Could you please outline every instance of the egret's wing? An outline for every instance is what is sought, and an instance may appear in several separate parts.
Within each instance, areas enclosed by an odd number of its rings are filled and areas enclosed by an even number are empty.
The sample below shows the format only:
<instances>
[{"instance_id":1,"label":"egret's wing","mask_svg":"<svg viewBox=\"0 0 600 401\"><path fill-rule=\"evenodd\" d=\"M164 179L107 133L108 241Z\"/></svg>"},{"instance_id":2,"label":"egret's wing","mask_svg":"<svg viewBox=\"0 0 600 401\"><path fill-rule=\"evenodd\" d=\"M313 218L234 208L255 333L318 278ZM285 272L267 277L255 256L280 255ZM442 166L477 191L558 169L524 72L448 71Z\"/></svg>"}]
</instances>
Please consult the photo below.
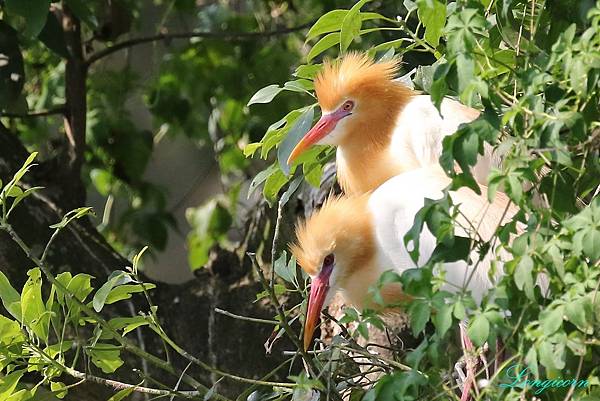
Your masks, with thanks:
<instances>
[{"instance_id":1,"label":"egret's wing","mask_svg":"<svg viewBox=\"0 0 600 401\"><path fill-rule=\"evenodd\" d=\"M377 189L372 195L369 201L369 208L374 217L376 242L380 259L400 272L415 266L404 244L404 237L413 225L416 213L423 207L425 198L438 199L442 197L442 190L450 183L439 167L433 166L404 173L389 180ZM464 188L450 194L459 212L457 235L474 238L478 235L485 240L489 240L500 222L506 222L517 210L510 205L505 195L499 193L494 203L488 203L486 197L478 195L470 189ZM489 252L480 263L469 265L463 261L444 264L445 278L448 283L447 290L454 291L464 286L471 290L476 300L480 301L485 291L494 285L488 276L493 254ZM424 264L431 256L436 245L436 239L425 226L419 238L419 265ZM476 250L471 253L471 259L474 263L480 259Z\"/></svg>"},{"instance_id":2,"label":"egret's wing","mask_svg":"<svg viewBox=\"0 0 600 401\"><path fill-rule=\"evenodd\" d=\"M448 98L443 99L439 112L435 107L429 95L420 95L412 98L399 115L392 137L391 150L395 157L399 158L403 165L414 168L424 167L438 163L443 148L442 143L444 137L455 133L461 124L471 122L479 116L479 112L456 101ZM500 166L502 156L492 150L492 146L486 145L484 149L484 155L478 157L478 162L473 168L473 174L478 183L485 183L491 167Z\"/></svg>"}]
</instances>

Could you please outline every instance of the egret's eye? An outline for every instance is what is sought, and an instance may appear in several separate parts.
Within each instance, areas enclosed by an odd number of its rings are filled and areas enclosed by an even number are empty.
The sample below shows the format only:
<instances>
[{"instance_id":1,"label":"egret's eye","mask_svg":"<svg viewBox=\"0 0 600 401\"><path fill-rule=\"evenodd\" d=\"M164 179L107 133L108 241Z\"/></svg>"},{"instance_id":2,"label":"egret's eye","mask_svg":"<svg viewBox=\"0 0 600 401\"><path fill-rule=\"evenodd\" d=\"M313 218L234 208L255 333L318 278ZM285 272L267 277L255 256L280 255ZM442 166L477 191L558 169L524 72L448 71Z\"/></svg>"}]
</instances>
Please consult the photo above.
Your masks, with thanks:
<instances>
[{"instance_id":1,"label":"egret's eye","mask_svg":"<svg viewBox=\"0 0 600 401\"><path fill-rule=\"evenodd\" d=\"M323 262L323 266L325 267L333 265L335 258L333 254L329 254L324 258Z\"/></svg>"},{"instance_id":2,"label":"egret's eye","mask_svg":"<svg viewBox=\"0 0 600 401\"><path fill-rule=\"evenodd\" d=\"M348 112L352 111L354 107L354 103L352 100L348 100L343 103L342 108L343 111Z\"/></svg>"}]
</instances>

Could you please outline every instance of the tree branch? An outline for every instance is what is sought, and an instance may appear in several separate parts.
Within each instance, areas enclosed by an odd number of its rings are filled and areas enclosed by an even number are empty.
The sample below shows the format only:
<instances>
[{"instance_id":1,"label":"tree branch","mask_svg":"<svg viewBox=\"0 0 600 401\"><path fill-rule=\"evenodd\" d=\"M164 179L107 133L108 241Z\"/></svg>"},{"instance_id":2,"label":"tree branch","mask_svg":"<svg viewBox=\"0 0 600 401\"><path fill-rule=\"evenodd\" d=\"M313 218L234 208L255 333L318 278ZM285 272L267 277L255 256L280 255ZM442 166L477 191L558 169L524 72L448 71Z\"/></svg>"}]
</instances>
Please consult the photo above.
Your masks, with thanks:
<instances>
[{"instance_id":1,"label":"tree branch","mask_svg":"<svg viewBox=\"0 0 600 401\"><path fill-rule=\"evenodd\" d=\"M69 52L69 57L66 61L65 70L65 94L67 101L64 122L65 132L69 143L68 164L69 168L67 180L65 184L73 186L73 193L78 204L84 203L85 197L85 189L79 179L84 160L86 141L87 95L87 72L83 52L80 22L67 6L63 8L62 25L65 42Z\"/></svg>"},{"instance_id":2,"label":"tree branch","mask_svg":"<svg viewBox=\"0 0 600 401\"><path fill-rule=\"evenodd\" d=\"M88 57L85 63L86 67L101 59L121 50L147 43L165 40L198 38L211 39L216 39L226 41L236 41L253 40L283 35L299 31L307 28L313 25L315 21L314 20L307 23L293 27L261 32L190 32L168 33L162 33L155 35L136 38L131 39L120 42L92 54Z\"/></svg>"}]
</instances>

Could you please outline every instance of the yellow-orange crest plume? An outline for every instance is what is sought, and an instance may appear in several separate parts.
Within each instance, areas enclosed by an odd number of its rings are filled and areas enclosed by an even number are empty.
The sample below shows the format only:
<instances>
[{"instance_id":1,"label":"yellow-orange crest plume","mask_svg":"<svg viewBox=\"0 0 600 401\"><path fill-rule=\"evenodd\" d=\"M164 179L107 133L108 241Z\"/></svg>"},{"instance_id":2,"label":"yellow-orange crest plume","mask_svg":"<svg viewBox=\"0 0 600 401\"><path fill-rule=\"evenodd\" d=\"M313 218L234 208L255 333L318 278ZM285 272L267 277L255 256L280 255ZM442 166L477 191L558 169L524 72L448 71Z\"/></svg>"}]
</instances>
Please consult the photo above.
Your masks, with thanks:
<instances>
[{"instance_id":1,"label":"yellow-orange crest plume","mask_svg":"<svg viewBox=\"0 0 600 401\"><path fill-rule=\"evenodd\" d=\"M375 62L367 54L352 52L344 56L341 60L325 61L323 69L315 80L315 90L321 107L326 110L332 110L337 106L347 97L359 98L367 96L371 99L384 100L398 95L397 91L402 91L407 97L411 91L402 84L390 85L399 68L399 60L395 59L382 62Z\"/></svg>"},{"instance_id":2,"label":"yellow-orange crest plume","mask_svg":"<svg viewBox=\"0 0 600 401\"><path fill-rule=\"evenodd\" d=\"M302 268L311 276L318 274L325 256L331 253L335 254L337 265L353 268L363 267L368 268L375 251L372 222L372 217L368 211L367 204L369 194L353 197L333 197L327 200L323 208L316 212L304 222L299 222L296 227L297 242L290 247L291 251ZM344 275L349 275L352 271L343 271ZM347 218L352 215L352 219Z\"/></svg>"}]
</instances>

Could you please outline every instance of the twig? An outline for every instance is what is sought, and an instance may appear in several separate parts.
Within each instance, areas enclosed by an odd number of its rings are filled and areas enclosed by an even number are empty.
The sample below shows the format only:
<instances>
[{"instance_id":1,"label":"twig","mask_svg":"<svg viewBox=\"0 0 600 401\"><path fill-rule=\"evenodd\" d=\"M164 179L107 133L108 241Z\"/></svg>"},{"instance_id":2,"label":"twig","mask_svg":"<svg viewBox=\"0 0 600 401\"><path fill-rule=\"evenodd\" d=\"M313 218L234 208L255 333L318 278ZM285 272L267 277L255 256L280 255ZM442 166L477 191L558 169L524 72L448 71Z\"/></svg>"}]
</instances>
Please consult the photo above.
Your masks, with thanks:
<instances>
[{"instance_id":1,"label":"twig","mask_svg":"<svg viewBox=\"0 0 600 401\"><path fill-rule=\"evenodd\" d=\"M280 234L280 225L282 218L283 207L282 198L278 202L276 222L275 225L273 239L271 249L271 270L270 285L273 289L275 278L275 270L276 250L278 245Z\"/></svg>"},{"instance_id":2,"label":"twig","mask_svg":"<svg viewBox=\"0 0 600 401\"><path fill-rule=\"evenodd\" d=\"M112 388L117 391L125 389L133 388L133 391L146 394L166 396L180 396L191 399L203 396L204 393L197 391L163 390L135 385L95 376L88 374L66 367L65 368L65 372L71 376L86 381L104 385Z\"/></svg>"},{"instance_id":3,"label":"twig","mask_svg":"<svg viewBox=\"0 0 600 401\"><path fill-rule=\"evenodd\" d=\"M161 337L180 355L189 361L214 374L240 382L260 385L282 387L287 387L291 388L297 385L294 383L270 382L269 381L257 380L239 376L225 372L211 366L183 349L178 345L163 332L162 331Z\"/></svg>"},{"instance_id":4,"label":"twig","mask_svg":"<svg viewBox=\"0 0 600 401\"><path fill-rule=\"evenodd\" d=\"M159 390L159 389L144 387L103 378L85 373L79 371L64 365L58 361L51 357L47 353L34 343L28 342L27 344L37 353L43 357L53 366L73 377L82 381L76 384L79 384L86 381L108 386L118 391L126 389L134 389L131 391L148 394L161 395L163 396L176 395L182 396L186 398L195 398L203 395L203 393L196 391Z\"/></svg>"},{"instance_id":5,"label":"twig","mask_svg":"<svg viewBox=\"0 0 600 401\"><path fill-rule=\"evenodd\" d=\"M47 253L51 245L61 230L62 229L58 228L53 233L48 242L47 242L45 247L40 258L41 263L44 263L46 259L47 255Z\"/></svg>"},{"instance_id":6,"label":"twig","mask_svg":"<svg viewBox=\"0 0 600 401\"><path fill-rule=\"evenodd\" d=\"M237 315L219 308L214 308L215 312L219 313L226 316L236 319L241 320L257 323L272 325L278 325L279 323L278 321L274 320L270 320L257 318L253 318L244 316Z\"/></svg>"},{"instance_id":7,"label":"twig","mask_svg":"<svg viewBox=\"0 0 600 401\"><path fill-rule=\"evenodd\" d=\"M155 35L136 38L131 39L120 42L90 55L84 64L88 67L95 62L109 55L121 50L143 44L153 42L164 40L200 38L216 39L226 41L233 41L252 40L288 34L310 27L315 21L310 22L297 26L288 28L284 28L271 31L259 32L186 32L172 33L162 33Z\"/></svg>"}]
</instances>

